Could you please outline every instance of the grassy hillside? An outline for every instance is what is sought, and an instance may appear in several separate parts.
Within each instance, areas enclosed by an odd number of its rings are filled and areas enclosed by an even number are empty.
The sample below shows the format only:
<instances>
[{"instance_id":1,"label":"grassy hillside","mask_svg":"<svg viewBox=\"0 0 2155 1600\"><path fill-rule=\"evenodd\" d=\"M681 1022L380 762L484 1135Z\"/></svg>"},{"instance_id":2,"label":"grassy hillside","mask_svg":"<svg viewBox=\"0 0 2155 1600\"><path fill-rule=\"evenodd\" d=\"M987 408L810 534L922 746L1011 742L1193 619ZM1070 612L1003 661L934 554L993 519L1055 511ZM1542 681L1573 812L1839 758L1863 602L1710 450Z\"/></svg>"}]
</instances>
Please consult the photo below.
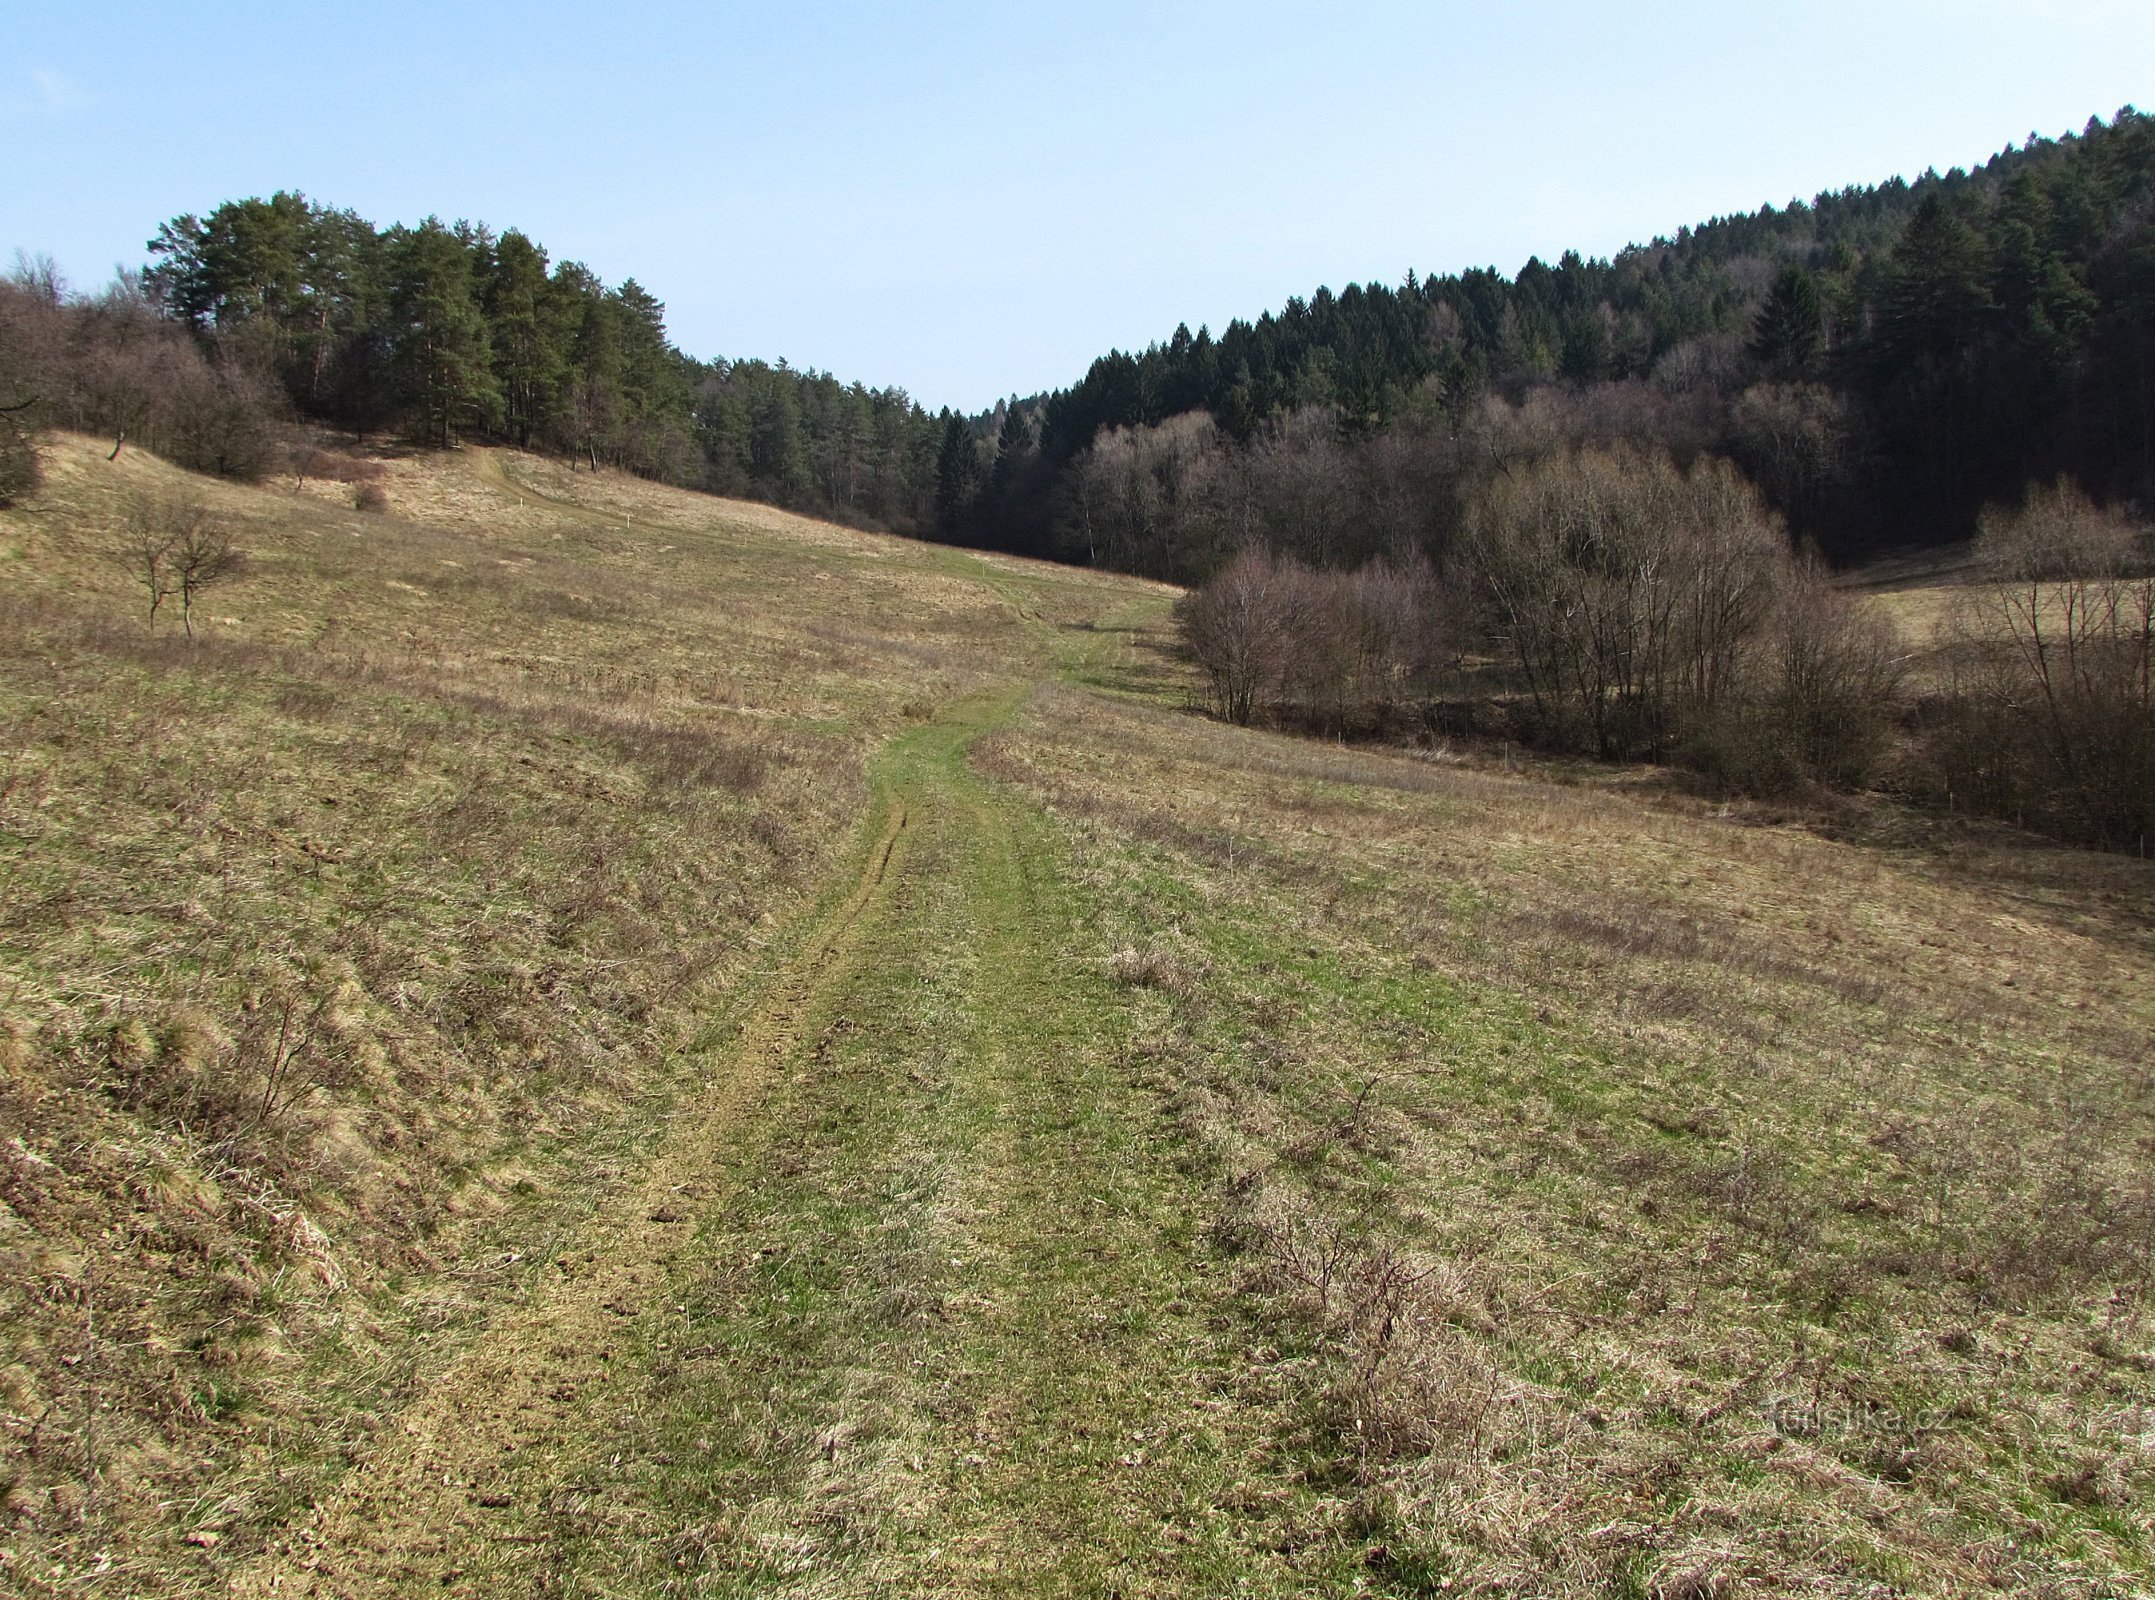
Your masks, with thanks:
<instances>
[{"instance_id":1,"label":"grassy hillside","mask_svg":"<svg viewBox=\"0 0 2155 1600\"><path fill-rule=\"evenodd\" d=\"M40 503L2 518L0 955L7 1058L1 1097L0 1339L11 1443L6 1492L23 1534L13 1560L90 1561L192 1525L276 1517L362 1442L369 1412L520 1282L639 1151L693 1069L681 1048L720 1019L842 857L867 805L866 757L895 732L1006 673L1036 649L1030 626L970 567L933 550L513 457L474 454L388 462L389 516L352 513L344 485L239 490L61 436ZM162 619L154 636L114 552L138 496L202 497L237 528L251 572L209 600L196 647ZM1086 613L1147 591L1058 574L1039 597Z\"/></svg>"},{"instance_id":2,"label":"grassy hillside","mask_svg":"<svg viewBox=\"0 0 2155 1600\"><path fill-rule=\"evenodd\" d=\"M2155 1223L2147 1044L2155 1018L2155 877L2145 865L1969 832L1874 827L1854 843L1633 787L1296 742L1203 721L1164 645L1168 591L1131 581L943 551L496 452L389 461L385 516L348 511L342 483L245 490L187 481L239 529L251 570L207 599L199 644L148 631L112 550L131 496L179 486L155 460L62 439L40 504L0 518L0 1018L2 1589L51 1594L1430 1593L2130 1593L2148 1583Z\"/></svg>"}]
</instances>

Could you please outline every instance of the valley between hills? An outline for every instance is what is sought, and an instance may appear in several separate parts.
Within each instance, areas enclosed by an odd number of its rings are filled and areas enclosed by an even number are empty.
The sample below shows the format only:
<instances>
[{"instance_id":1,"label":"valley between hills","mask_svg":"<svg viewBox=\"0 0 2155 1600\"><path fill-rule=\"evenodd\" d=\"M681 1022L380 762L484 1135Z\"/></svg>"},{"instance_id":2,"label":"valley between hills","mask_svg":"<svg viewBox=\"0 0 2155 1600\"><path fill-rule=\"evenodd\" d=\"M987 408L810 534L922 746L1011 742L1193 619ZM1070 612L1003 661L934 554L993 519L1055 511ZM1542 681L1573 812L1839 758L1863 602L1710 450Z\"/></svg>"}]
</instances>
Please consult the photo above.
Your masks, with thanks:
<instances>
[{"instance_id":1,"label":"valley between hills","mask_svg":"<svg viewBox=\"0 0 2155 1600\"><path fill-rule=\"evenodd\" d=\"M377 454L362 464L382 509L354 510L347 475L224 484L63 432L48 443L43 489L0 517L0 1499L0 1591L26 1595L477 1595L2138 1594L2151 1580L2155 880L2145 863L1864 800L1825 811L1700 800L1660 773L1446 747L1326 743L1215 722L1175 645L1168 585L867 533L505 449ZM196 602L191 641L115 560L132 505L185 490L236 532L247 569Z\"/></svg>"}]
</instances>

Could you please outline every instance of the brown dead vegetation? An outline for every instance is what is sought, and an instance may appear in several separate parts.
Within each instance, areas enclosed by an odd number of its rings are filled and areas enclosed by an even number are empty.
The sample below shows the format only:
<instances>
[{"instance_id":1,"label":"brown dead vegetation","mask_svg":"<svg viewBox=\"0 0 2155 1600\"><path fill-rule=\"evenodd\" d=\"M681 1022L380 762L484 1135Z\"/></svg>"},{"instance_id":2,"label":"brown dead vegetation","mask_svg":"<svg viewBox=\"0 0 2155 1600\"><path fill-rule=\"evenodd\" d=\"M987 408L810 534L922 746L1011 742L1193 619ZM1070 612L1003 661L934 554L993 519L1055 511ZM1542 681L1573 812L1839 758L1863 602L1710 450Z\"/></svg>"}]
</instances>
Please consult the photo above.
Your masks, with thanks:
<instances>
[{"instance_id":1,"label":"brown dead vegetation","mask_svg":"<svg viewBox=\"0 0 2155 1600\"><path fill-rule=\"evenodd\" d=\"M303 484L246 488L187 479L145 453L62 434L47 449L45 488L0 522L11 578L0 622L0 1428L8 1587L65 1588L106 1562L100 1584L168 1588L245 1548L360 1453L374 1419L530 1274L581 1213L628 1176L640 1141L679 1089L680 1047L766 960L774 929L819 886L865 805L864 756L915 707L946 703L1032 639L994 595L918 547L511 456L313 459ZM110 558L133 506L180 495L252 554L246 574L195 598L195 643L141 626L141 589ZM377 486L394 514L358 517L341 497Z\"/></svg>"},{"instance_id":2,"label":"brown dead vegetation","mask_svg":"<svg viewBox=\"0 0 2155 1600\"><path fill-rule=\"evenodd\" d=\"M2146 1068L2155 895L2144 866L1976 830L1922 832L1920 847L1859 846L1628 793L1269 738L1190 718L1058 697L975 759L1072 822L1111 943L1167 952L1204 983L1134 987L1150 1018L1143 1061L1216 1193L1215 1234L1309 1399L1310 1448L1342 1474L1387 1581L1469 1593L1815 1593L2123 1593L2146 1563L2144 1412L2155 1400L2147 1297L2155 1282L2154 1108Z\"/></svg>"}]
</instances>

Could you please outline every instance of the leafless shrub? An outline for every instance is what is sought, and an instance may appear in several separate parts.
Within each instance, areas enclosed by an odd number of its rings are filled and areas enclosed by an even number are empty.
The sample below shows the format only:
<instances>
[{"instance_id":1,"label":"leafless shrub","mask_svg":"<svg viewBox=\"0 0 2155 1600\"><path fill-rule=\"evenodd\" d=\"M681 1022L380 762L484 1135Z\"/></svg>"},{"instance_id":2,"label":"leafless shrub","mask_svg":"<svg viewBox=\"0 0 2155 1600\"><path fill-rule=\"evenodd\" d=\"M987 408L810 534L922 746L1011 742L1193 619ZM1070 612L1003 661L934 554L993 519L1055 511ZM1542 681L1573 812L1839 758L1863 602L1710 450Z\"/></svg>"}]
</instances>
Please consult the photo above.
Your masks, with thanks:
<instances>
[{"instance_id":1,"label":"leafless shrub","mask_svg":"<svg viewBox=\"0 0 2155 1600\"><path fill-rule=\"evenodd\" d=\"M259 1080L259 1093L251 1108L253 1126L259 1127L280 1119L318 1089L338 1086L349 1062L333 1023L339 993L326 987L311 993L297 986L279 985L249 997L236 1049L243 1070Z\"/></svg>"},{"instance_id":2,"label":"leafless shrub","mask_svg":"<svg viewBox=\"0 0 2155 1600\"><path fill-rule=\"evenodd\" d=\"M354 491L353 500L354 508L362 513L375 514L387 514L390 505L386 490L378 483L369 481L358 484Z\"/></svg>"},{"instance_id":3,"label":"leafless shrub","mask_svg":"<svg viewBox=\"0 0 2155 1600\"><path fill-rule=\"evenodd\" d=\"M244 479L259 477L277 456L282 434L281 402L253 356L235 344L199 340L178 322L163 317L145 294L138 274L124 273L100 295L71 295L55 278L33 269L0 280L0 373L40 398L40 422L102 434L113 441L112 456L136 442L189 469ZM23 395L0 393L0 404L13 404Z\"/></svg>"},{"instance_id":4,"label":"leafless shrub","mask_svg":"<svg viewBox=\"0 0 2155 1600\"><path fill-rule=\"evenodd\" d=\"M281 433L276 395L271 381L234 358L214 363L204 362L190 369L172 400L172 418L166 429L166 453L175 463L195 471L247 481L258 479L271 469Z\"/></svg>"},{"instance_id":5,"label":"leafless shrub","mask_svg":"<svg viewBox=\"0 0 2155 1600\"><path fill-rule=\"evenodd\" d=\"M5 391L0 391L0 509L9 508L37 489L42 481L41 462L26 418L36 403L36 396L11 401Z\"/></svg>"},{"instance_id":6,"label":"leafless shrub","mask_svg":"<svg viewBox=\"0 0 2155 1600\"><path fill-rule=\"evenodd\" d=\"M1260 549L1246 549L1209 583L1177 604L1177 618L1186 647L1205 674L1217 713L1234 722L1247 724L1261 702L1283 677L1284 635L1301 624L1294 609L1300 597L1278 561Z\"/></svg>"},{"instance_id":7,"label":"leafless shrub","mask_svg":"<svg viewBox=\"0 0 2155 1600\"><path fill-rule=\"evenodd\" d=\"M294 430L286 436L285 451L296 489L303 489L309 480L343 485L351 489L357 510L382 510L387 508L386 498L379 490L385 471L379 462L355 457L342 451L322 447L302 432ZM371 503L358 504L363 499Z\"/></svg>"},{"instance_id":8,"label":"leafless shrub","mask_svg":"<svg viewBox=\"0 0 2155 1600\"><path fill-rule=\"evenodd\" d=\"M153 1029L141 1017L125 1016L104 1032L104 1056L128 1103L156 1111L216 1138L252 1140L277 1133L309 1099L348 1087L368 1059L366 1030L354 1007L359 990L349 976L330 964L317 964L302 972L264 971L247 986L236 1018L221 1018L199 1003L183 1002L169 1007Z\"/></svg>"},{"instance_id":9,"label":"leafless shrub","mask_svg":"<svg viewBox=\"0 0 2155 1600\"><path fill-rule=\"evenodd\" d=\"M1199 975L1170 951L1154 946L1141 950L1134 947L1126 947L1111 954L1107 962L1108 974L1115 982L1130 987L1155 989L1176 994L1187 993L1194 988Z\"/></svg>"},{"instance_id":10,"label":"leafless shrub","mask_svg":"<svg viewBox=\"0 0 2155 1600\"><path fill-rule=\"evenodd\" d=\"M1417 698L1431 678L1440 652L1442 600L1432 569L1418 557L1401 563L1378 561L1351 572L1326 572L1251 546L1178 606L1177 617L1185 647L1204 672L1216 713L1245 724L1260 710L1341 728L1357 717L1377 716Z\"/></svg>"},{"instance_id":11,"label":"leafless shrub","mask_svg":"<svg viewBox=\"0 0 2155 1600\"><path fill-rule=\"evenodd\" d=\"M1625 448L1565 454L1492 481L1470 516L1468 534L1474 572L1492 607L1498 628L1538 710L1551 719L1568 710L1601 756L1665 755L1687 719L1712 714L1736 693L1745 649L1770 613L1788 560L1785 534L1748 484L1727 462L1704 457L1685 473L1666 456Z\"/></svg>"},{"instance_id":12,"label":"leafless shrub","mask_svg":"<svg viewBox=\"0 0 2155 1600\"><path fill-rule=\"evenodd\" d=\"M1891 621L1874 603L1833 587L1821 562L1809 557L1800 562L1783 589L1767 645L1765 696L1774 721L1794 746L1808 771L1830 782L1850 786L1864 782L1889 747L1903 676L1904 646Z\"/></svg>"},{"instance_id":13,"label":"leafless shrub","mask_svg":"<svg viewBox=\"0 0 2155 1600\"><path fill-rule=\"evenodd\" d=\"M758 744L702 730L682 729L654 729L623 737L620 741L633 758L650 770L659 786L676 789L715 788L737 793L751 792L762 785L772 764L769 752Z\"/></svg>"},{"instance_id":14,"label":"leafless shrub","mask_svg":"<svg viewBox=\"0 0 2155 1600\"><path fill-rule=\"evenodd\" d=\"M202 503L186 498L145 497L135 502L128 512L118 560L147 594L147 620L152 631L163 602L175 596L179 597L186 637L193 641L191 609L204 592L245 572L246 555L236 544L229 528Z\"/></svg>"},{"instance_id":15,"label":"leafless shrub","mask_svg":"<svg viewBox=\"0 0 2155 1600\"><path fill-rule=\"evenodd\" d=\"M1232 1189L1217 1231L1225 1244L1252 1262L1250 1288L1286 1317L1308 1330L1331 1372L1327 1392L1334 1430L1372 1481L1384 1464L1410 1458L1441 1466L1482 1455L1520 1397L1476 1340L1498 1325L1491 1284L1473 1264L1414 1256L1390 1239L1366 1209L1328 1210L1253 1173Z\"/></svg>"},{"instance_id":16,"label":"leafless shrub","mask_svg":"<svg viewBox=\"0 0 2155 1600\"><path fill-rule=\"evenodd\" d=\"M122 542L115 557L131 578L145 589L147 597L147 624L153 632L160 607L173 593L177 583L171 570L171 538L161 510L144 501L131 510Z\"/></svg>"},{"instance_id":17,"label":"leafless shrub","mask_svg":"<svg viewBox=\"0 0 2155 1600\"><path fill-rule=\"evenodd\" d=\"M2031 489L2019 509L1985 511L1975 549L1984 581L1968 588L1950 622L1955 676L1931 745L1949 792L1990 810L2108 848L2145 851L2155 824L2155 535L2119 511L2098 507L2068 479Z\"/></svg>"},{"instance_id":18,"label":"leafless shrub","mask_svg":"<svg viewBox=\"0 0 2155 1600\"><path fill-rule=\"evenodd\" d=\"M1818 781L1841 788L1860 788L1878 768L1893 745L1905 656L1898 630L1873 600L1835 588L1821 561L1809 556L1793 565L1779 591L1773 611L1745 659L1739 690L1711 713L1694 717L1679 753L1721 788L1761 795L1784 793Z\"/></svg>"}]
</instances>

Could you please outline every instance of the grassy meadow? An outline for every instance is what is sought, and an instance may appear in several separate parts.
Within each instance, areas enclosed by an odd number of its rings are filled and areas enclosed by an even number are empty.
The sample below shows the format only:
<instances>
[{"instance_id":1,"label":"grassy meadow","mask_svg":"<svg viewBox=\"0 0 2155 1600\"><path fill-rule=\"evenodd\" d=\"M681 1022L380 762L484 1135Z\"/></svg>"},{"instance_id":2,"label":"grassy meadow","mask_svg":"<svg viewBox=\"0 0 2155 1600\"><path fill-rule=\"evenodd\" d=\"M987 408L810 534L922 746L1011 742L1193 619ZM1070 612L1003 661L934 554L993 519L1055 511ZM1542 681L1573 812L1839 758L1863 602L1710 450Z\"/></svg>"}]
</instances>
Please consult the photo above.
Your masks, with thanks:
<instances>
[{"instance_id":1,"label":"grassy meadow","mask_svg":"<svg viewBox=\"0 0 2155 1600\"><path fill-rule=\"evenodd\" d=\"M1644 778L1329 745L1218 725L1194 713L1160 586L889 539L508 452L380 456L335 475L238 489L60 435L42 494L0 526L0 1592L40 1594L984 1594L2127 1595L2150 1587L2155 1275L2155 872L1873 804L1827 818L1707 805ZM208 501L248 550L248 569L198 601L191 645L115 560L131 504L181 491Z\"/></svg>"},{"instance_id":2,"label":"grassy meadow","mask_svg":"<svg viewBox=\"0 0 2155 1600\"><path fill-rule=\"evenodd\" d=\"M1559 1593L2135 1593L2144 1583L2154 1369L2144 1308L2155 1243L2149 1110L2151 883L2144 865L1996 836L1865 847L1663 796L1281 740L1054 690L978 758L1067 822L1113 958L1143 1012L1136 1055L1215 1195L1211 1234L1307 1379L1308 1426L1342 1464L1341 1536L1366 1538L1406 1586Z\"/></svg>"}]
</instances>

